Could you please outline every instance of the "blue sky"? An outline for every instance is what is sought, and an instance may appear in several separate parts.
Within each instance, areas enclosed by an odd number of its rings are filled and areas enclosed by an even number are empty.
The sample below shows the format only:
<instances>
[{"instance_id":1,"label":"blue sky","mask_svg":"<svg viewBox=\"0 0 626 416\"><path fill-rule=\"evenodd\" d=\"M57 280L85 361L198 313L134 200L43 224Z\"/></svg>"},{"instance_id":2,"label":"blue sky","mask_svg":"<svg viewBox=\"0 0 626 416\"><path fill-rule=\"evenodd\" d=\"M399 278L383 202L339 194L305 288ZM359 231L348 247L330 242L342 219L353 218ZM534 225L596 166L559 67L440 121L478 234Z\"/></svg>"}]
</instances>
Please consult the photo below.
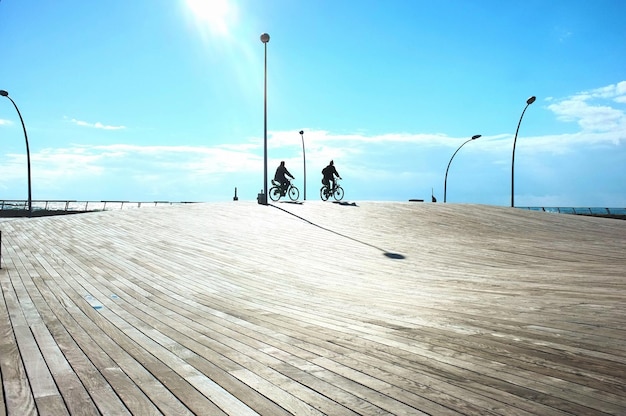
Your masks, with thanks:
<instances>
[{"instance_id":1,"label":"blue sky","mask_svg":"<svg viewBox=\"0 0 626 416\"><path fill-rule=\"evenodd\" d=\"M475 133L483 136L463 146L451 163L447 179L447 202L510 205L512 148L516 127L530 95L538 98L524 113L515 151L515 205L520 206L581 206L626 207L626 3L622 0L387 0L263 0L107 0L0 0L0 89L8 91L24 116L30 145L33 199L214 201L231 200L236 186L240 199L254 199L263 186L263 149L264 47L259 38L264 31L272 36L267 46L268 174L284 159L303 195L304 179L300 130L304 130L307 172L307 200L319 199L320 171L332 158L335 162L348 200L430 200L431 192L442 203L446 168L454 152ZM27 199L26 151L21 124L10 100L0 96L0 199Z\"/></svg>"}]
</instances>

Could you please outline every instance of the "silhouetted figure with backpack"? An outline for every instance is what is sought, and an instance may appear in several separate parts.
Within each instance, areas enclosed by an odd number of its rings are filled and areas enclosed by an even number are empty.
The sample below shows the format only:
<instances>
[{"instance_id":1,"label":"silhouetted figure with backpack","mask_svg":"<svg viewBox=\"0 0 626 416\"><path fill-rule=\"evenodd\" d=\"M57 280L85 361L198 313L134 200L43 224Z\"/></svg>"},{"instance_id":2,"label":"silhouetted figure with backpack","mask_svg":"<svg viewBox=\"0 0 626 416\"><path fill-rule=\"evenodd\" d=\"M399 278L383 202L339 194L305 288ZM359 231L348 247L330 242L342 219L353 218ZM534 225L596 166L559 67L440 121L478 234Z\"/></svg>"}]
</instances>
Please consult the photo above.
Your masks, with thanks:
<instances>
[{"instance_id":1,"label":"silhouetted figure with backpack","mask_svg":"<svg viewBox=\"0 0 626 416\"><path fill-rule=\"evenodd\" d=\"M322 171L323 178L322 179L322 183L327 186L328 186L331 191L335 189L336 183L335 177L342 179L338 173L334 165L334 161L332 159L329 164ZM329 185L332 181L332 186Z\"/></svg>"},{"instance_id":2,"label":"silhouetted figure with backpack","mask_svg":"<svg viewBox=\"0 0 626 416\"><path fill-rule=\"evenodd\" d=\"M287 176L292 179L296 179L290 173L285 166L285 162L281 161L279 166L276 170L274 180L280 183L281 187L281 195L285 195L290 182Z\"/></svg>"}]
</instances>

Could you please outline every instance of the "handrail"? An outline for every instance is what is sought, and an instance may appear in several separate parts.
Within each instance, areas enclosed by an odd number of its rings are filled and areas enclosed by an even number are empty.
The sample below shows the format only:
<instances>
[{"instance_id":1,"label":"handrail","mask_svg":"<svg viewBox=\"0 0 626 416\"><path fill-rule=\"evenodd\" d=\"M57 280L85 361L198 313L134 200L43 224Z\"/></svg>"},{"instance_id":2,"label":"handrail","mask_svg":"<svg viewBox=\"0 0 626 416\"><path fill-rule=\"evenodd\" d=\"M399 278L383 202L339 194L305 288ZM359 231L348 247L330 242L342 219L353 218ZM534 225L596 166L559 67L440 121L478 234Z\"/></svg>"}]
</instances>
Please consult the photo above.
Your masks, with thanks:
<instances>
[{"instance_id":1,"label":"handrail","mask_svg":"<svg viewBox=\"0 0 626 416\"><path fill-rule=\"evenodd\" d=\"M604 207L517 207L515 208L538 211L563 213L584 214L626 214L626 208L612 207L614 208Z\"/></svg>"},{"instance_id":2,"label":"handrail","mask_svg":"<svg viewBox=\"0 0 626 416\"><path fill-rule=\"evenodd\" d=\"M162 205L185 204L196 203L187 201L174 202L161 200L157 201L140 201L116 200L86 201L70 200L32 200L33 211L46 212L56 212L73 213L135 208L141 208L142 204L149 204L155 206ZM21 200L0 200L0 211L22 211L27 209L27 201Z\"/></svg>"},{"instance_id":3,"label":"handrail","mask_svg":"<svg viewBox=\"0 0 626 416\"><path fill-rule=\"evenodd\" d=\"M622 208L616 207L612 208L606 207L517 207L515 208L534 211L538 211L551 213L572 214L576 215L595 216L626 219L626 208Z\"/></svg>"}]
</instances>

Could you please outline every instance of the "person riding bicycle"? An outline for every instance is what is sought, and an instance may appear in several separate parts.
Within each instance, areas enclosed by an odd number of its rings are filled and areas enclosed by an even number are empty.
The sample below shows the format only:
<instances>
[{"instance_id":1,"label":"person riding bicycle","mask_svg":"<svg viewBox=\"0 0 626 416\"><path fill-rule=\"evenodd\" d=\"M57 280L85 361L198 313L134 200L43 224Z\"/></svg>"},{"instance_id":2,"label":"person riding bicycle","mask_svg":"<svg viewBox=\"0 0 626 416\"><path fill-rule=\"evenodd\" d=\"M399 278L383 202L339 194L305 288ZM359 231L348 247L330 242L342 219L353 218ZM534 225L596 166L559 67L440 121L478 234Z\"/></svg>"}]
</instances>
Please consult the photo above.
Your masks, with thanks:
<instances>
[{"instance_id":1,"label":"person riding bicycle","mask_svg":"<svg viewBox=\"0 0 626 416\"><path fill-rule=\"evenodd\" d=\"M290 182L286 177L287 176L292 179L296 179L290 173L285 166L285 161L281 161L279 166L276 170L274 180L281 184L281 195L285 195Z\"/></svg>"},{"instance_id":2,"label":"person riding bicycle","mask_svg":"<svg viewBox=\"0 0 626 416\"><path fill-rule=\"evenodd\" d=\"M334 161L332 159L329 164L322 171L323 176L322 183L329 188L329 192L333 192L336 186L335 176L342 179L338 173L334 165ZM332 187L330 186L329 182L332 182Z\"/></svg>"}]
</instances>

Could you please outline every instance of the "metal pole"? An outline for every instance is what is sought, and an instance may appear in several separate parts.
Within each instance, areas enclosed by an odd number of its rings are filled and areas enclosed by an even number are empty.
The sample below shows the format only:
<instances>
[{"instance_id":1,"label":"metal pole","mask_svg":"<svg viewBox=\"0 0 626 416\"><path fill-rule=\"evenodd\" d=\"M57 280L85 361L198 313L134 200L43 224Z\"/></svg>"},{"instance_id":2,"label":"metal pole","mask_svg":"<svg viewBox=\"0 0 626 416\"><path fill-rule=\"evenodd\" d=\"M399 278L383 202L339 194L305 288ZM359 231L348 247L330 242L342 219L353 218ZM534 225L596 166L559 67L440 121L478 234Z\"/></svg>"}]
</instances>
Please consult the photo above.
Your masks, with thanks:
<instances>
[{"instance_id":1,"label":"metal pole","mask_svg":"<svg viewBox=\"0 0 626 416\"><path fill-rule=\"evenodd\" d=\"M451 163L454 157L459 150L467 143L480 137L482 136L480 135L474 135L460 146L457 149L452 156L448 164L445 175L444 184L444 204L446 201L447 185L447 181L448 171Z\"/></svg>"},{"instance_id":2,"label":"metal pole","mask_svg":"<svg viewBox=\"0 0 626 416\"><path fill-rule=\"evenodd\" d=\"M9 96L7 91L0 90L0 95L4 96L10 100L15 108L17 112L21 122L25 139L26 146L27 162L28 186L28 205L29 217L33 216L32 215L32 197L31 174L31 166L30 159L29 144L28 140L27 133L24 121L18 107L12 98Z\"/></svg>"},{"instance_id":3,"label":"metal pole","mask_svg":"<svg viewBox=\"0 0 626 416\"><path fill-rule=\"evenodd\" d=\"M268 203L268 167L267 144L267 43L264 43L265 55L264 74L264 195L264 199L266 206Z\"/></svg>"},{"instance_id":4,"label":"metal pole","mask_svg":"<svg viewBox=\"0 0 626 416\"><path fill-rule=\"evenodd\" d=\"M268 168L267 145L267 44L270 38L269 34L263 33L260 38L264 45L264 204L267 205L268 203Z\"/></svg>"},{"instance_id":5,"label":"metal pole","mask_svg":"<svg viewBox=\"0 0 626 416\"><path fill-rule=\"evenodd\" d=\"M536 96L532 96L526 101L526 105L520 117L516 131L514 139L512 155L511 183L511 207L514 207L514 166L515 154L516 142L518 134L519 129L525 112L529 105L533 103L536 99Z\"/></svg>"},{"instance_id":6,"label":"metal pole","mask_svg":"<svg viewBox=\"0 0 626 416\"><path fill-rule=\"evenodd\" d=\"M304 181L304 200L306 200L306 162L305 149L304 138L303 136L304 132L302 131L298 132L300 133L302 140L303 157Z\"/></svg>"}]
</instances>

